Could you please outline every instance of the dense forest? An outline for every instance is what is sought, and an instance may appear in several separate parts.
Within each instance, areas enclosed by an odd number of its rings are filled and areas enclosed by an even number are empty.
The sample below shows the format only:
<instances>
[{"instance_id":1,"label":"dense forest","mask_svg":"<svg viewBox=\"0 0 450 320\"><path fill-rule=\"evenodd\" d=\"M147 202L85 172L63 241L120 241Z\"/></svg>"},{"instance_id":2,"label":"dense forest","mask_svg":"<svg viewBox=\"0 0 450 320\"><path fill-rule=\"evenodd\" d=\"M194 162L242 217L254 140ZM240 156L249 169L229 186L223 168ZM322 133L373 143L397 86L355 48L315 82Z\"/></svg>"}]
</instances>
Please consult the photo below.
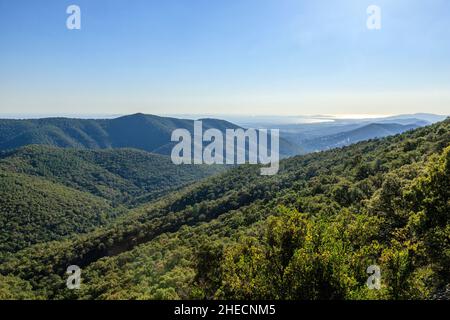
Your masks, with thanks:
<instances>
[{"instance_id":1,"label":"dense forest","mask_svg":"<svg viewBox=\"0 0 450 320\"><path fill-rule=\"evenodd\" d=\"M0 262L0 298L39 299L423 299L450 298L450 118L442 122L395 136L362 142L342 148L281 160L279 173L274 176L260 176L258 166L242 165L146 202L131 200L147 195L145 166L134 165L131 160L128 168L102 154L67 150L62 153L80 166L78 171L59 170L53 155L63 151L20 150L3 153L0 164L1 176L15 183L2 183L2 198L8 199L8 191L16 195L5 202L6 208L40 206L42 214L49 211L49 219L67 220L63 207L69 208L76 202L75 210L83 213L76 224L64 232L73 234L62 239L43 237L41 242L17 249L11 236L6 238ZM82 284L79 290L66 289L66 269L70 264L82 267ZM366 285L369 265L378 265L381 271L381 289L371 291ZM77 194L65 202L58 199L58 207L44 201L52 197L65 197L66 188L89 194L89 199ZM20 204L20 192L32 194L37 203ZM91 216L100 211L109 212L103 219L96 228ZM135 193L121 180L124 176L140 190ZM9 218L3 218L0 229L9 231ZM28 227L28 222L17 221L18 228ZM91 226L95 229L87 232L82 227ZM13 208L0 213L6 217Z\"/></svg>"},{"instance_id":2,"label":"dense forest","mask_svg":"<svg viewBox=\"0 0 450 320\"><path fill-rule=\"evenodd\" d=\"M15 150L0 152L0 226L2 231L0 235L0 257L6 253L14 252L33 244L62 239L67 236L92 231L97 227L106 225L129 209L157 198L213 174L225 170L222 166L175 166L168 157L131 149L97 150L63 149L37 145L24 147Z\"/></svg>"},{"instance_id":3,"label":"dense forest","mask_svg":"<svg viewBox=\"0 0 450 320\"><path fill-rule=\"evenodd\" d=\"M226 169L222 166L208 166L204 165L182 166L174 165L169 157L134 149L87 150L79 149L64 149L46 146L32 145L9 151L0 152L0 169L11 172L29 175L46 179L46 180L95 195L109 200L114 204L125 204L131 206L153 200L170 191Z\"/></svg>"}]
</instances>

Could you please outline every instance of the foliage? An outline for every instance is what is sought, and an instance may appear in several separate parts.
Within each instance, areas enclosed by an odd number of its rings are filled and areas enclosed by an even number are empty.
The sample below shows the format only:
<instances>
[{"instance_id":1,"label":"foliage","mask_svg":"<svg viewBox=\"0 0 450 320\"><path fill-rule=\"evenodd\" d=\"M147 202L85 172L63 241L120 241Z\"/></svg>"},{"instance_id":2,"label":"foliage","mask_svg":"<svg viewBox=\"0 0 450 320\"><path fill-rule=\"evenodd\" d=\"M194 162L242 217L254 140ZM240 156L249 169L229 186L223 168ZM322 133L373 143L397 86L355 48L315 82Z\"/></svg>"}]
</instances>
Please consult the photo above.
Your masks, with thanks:
<instances>
[{"instance_id":1,"label":"foliage","mask_svg":"<svg viewBox=\"0 0 450 320\"><path fill-rule=\"evenodd\" d=\"M0 267L0 274L17 277L29 283L37 295L55 299L187 299L191 298L278 299L431 299L449 283L450 232L449 219L449 171L450 119L440 123L396 136L363 142L339 149L286 159L281 162L279 175L262 177L256 166L240 166L133 209L110 224L74 238L36 244L7 257ZM65 289L65 270L71 263L83 267L83 286L78 292ZM366 287L369 265L378 265L381 270L381 290L371 290Z\"/></svg>"}]
</instances>

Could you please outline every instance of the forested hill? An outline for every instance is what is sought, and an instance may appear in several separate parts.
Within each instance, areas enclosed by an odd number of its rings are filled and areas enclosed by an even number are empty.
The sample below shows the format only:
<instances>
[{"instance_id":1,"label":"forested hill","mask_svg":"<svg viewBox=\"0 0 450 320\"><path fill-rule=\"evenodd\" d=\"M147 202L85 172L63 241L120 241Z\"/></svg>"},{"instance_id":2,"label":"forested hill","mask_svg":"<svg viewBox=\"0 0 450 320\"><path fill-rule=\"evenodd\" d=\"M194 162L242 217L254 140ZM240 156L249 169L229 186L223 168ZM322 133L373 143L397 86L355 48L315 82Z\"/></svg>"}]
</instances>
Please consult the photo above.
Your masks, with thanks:
<instances>
[{"instance_id":1,"label":"forested hill","mask_svg":"<svg viewBox=\"0 0 450 320\"><path fill-rule=\"evenodd\" d=\"M63 118L51 118L16 120L0 119L0 149L11 149L32 144L41 144L62 147L93 148L121 148L126 147L140 149L150 152L169 143L172 131L178 128L193 130L193 121L189 120L140 114L135 114L112 119L85 119ZM202 122L205 128L213 127L218 129L237 128L234 124L221 120L207 119Z\"/></svg>"},{"instance_id":2,"label":"forested hill","mask_svg":"<svg viewBox=\"0 0 450 320\"><path fill-rule=\"evenodd\" d=\"M223 298L246 299L396 299L416 298L427 299L447 296L446 286L450 284L450 146L450 119L440 123L395 136L363 142L339 149L286 159L281 162L279 174L274 176L260 176L257 166L241 166L162 198L157 202L146 204L120 217L114 224L71 239L35 245L8 257L0 266L0 273L8 284L3 290L3 296L26 295L31 297L97 299ZM73 263L83 268L83 286L78 292L65 289L66 268ZM381 267L381 290L367 289L367 268L372 265Z\"/></svg>"},{"instance_id":3,"label":"forested hill","mask_svg":"<svg viewBox=\"0 0 450 320\"><path fill-rule=\"evenodd\" d=\"M62 239L68 236L92 231L95 227L104 226L126 212L128 208L153 200L211 175L225 170L224 166L192 165L174 165L167 156L151 154L144 151L130 149L96 150L61 149L53 147L36 145L24 147L16 150L0 152L0 257L4 253L17 251L33 244Z\"/></svg>"},{"instance_id":4,"label":"forested hill","mask_svg":"<svg viewBox=\"0 0 450 320\"><path fill-rule=\"evenodd\" d=\"M91 231L96 227L107 224L123 212L123 208L113 208L108 201L99 197L54 183L42 178L0 170L0 258L4 253L17 251L33 244L62 239L70 234L79 234Z\"/></svg>"},{"instance_id":5,"label":"forested hill","mask_svg":"<svg viewBox=\"0 0 450 320\"><path fill-rule=\"evenodd\" d=\"M115 204L133 205L150 201L170 191L175 190L181 186L200 180L208 176L226 170L224 166L192 165L174 165L169 157L134 149L117 149L99 150L67 149L47 146L33 145L9 151L0 152L0 169L35 176L104 198Z\"/></svg>"},{"instance_id":6,"label":"forested hill","mask_svg":"<svg viewBox=\"0 0 450 320\"><path fill-rule=\"evenodd\" d=\"M76 148L99 149L112 148L133 148L169 156L172 148L171 135L175 129L186 129L193 133L194 121L192 120L142 114L138 113L113 119L83 119L61 118L49 118L18 120L0 119L0 150L12 149L33 144L46 145L67 148L67 147ZM223 132L227 129L236 129L240 127L224 120L212 119L200 119L204 130L214 128ZM301 153L301 149L281 138L280 143L280 152L284 157Z\"/></svg>"}]
</instances>

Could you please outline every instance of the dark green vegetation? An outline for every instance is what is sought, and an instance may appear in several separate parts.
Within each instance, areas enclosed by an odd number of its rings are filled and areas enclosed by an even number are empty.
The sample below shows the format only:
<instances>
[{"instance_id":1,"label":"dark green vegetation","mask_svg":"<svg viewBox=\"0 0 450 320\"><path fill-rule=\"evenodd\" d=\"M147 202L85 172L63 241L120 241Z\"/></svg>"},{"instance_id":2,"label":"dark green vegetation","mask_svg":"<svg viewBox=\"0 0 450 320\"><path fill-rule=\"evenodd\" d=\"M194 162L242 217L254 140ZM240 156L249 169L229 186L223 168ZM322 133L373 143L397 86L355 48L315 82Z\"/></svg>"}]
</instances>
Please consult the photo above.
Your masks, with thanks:
<instances>
[{"instance_id":1,"label":"dark green vegetation","mask_svg":"<svg viewBox=\"0 0 450 320\"><path fill-rule=\"evenodd\" d=\"M45 146L28 146L16 150L0 152L0 168L5 170L44 178L51 181L110 200L114 204L135 204L149 201L181 186L203 178L225 169L221 166L193 165L174 165L169 157L131 149L86 150L78 149L63 149Z\"/></svg>"},{"instance_id":2,"label":"dark green vegetation","mask_svg":"<svg viewBox=\"0 0 450 320\"><path fill-rule=\"evenodd\" d=\"M117 215L118 210L111 207L106 200L50 182L41 178L7 172L0 170L0 226L2 231L0 235L0 254L6 252L13 252L33 244L62 238L63 236L75 233L83 233L91 230L96 226L103 225Z\"/></svg>"},{"instance_id":3,"label":"dark green vegetation","mask_svg":"<svg viewBox=\"0 0 450 320\"><path fill-rule=\"evenodd\" d=\"M13 149L32 144L46 145L67 148L103 149L108 148L133 148L164 155L170 155L174 143L170 141L173 130L180 128L189 130L193 134L194 121L190 120L141 114L135 114L112 119L82 119L60 118L50 118L23 120L14 120L0 119L0 150ZM212 119L201 119L204 131L211 128L217 129L224 133L226 129L236 129L240 127L224 120ZM280 143L280 155L287 156L299 154L301 150L293 144L281 138Z\"/></svg>"},{"instance_id":4,"label":"dark green vegetation","mask_svg":"<svg viewBox=\"0 0 450 320\"><path fill-rule=\"evenodd\" d=\"M217 166L175 166L168 157L131 149L95 150L62 149L45 146L27 146L17 150L0 152L0 227L2 231L0 235L0 256L6 252L14 252L35 243L61 239L68 235L90 231L96 227L105 225L126 212L126 208L136 206L140 203L147 202L224 169Z\"/></svg>"},{"instance_id":5,"label":"dark green vegetation","mask_svg":"<svg viewBox=\"0 0 450 320\"><path fill-rule=\"evenodd\" d=\"M339 149L287 159L281 162L279 174L274 176L260 176L256 166L241 166L129 211L105 227L63 240L37 244L4 258L0 266L0 273L7 283L0 287L0 296L24 298L17 293L24 287L27 297L60 299L69 298L92 299L264 298L285 299L390 299L433 298L450 283L450 185L450 120L392 137L360 143ZM73 264L82 267L82 287L78 292L65 289L66 267ZM381 267L381 290L368 290L366 268L373 263Z\"/></svg>"}]
</instances>

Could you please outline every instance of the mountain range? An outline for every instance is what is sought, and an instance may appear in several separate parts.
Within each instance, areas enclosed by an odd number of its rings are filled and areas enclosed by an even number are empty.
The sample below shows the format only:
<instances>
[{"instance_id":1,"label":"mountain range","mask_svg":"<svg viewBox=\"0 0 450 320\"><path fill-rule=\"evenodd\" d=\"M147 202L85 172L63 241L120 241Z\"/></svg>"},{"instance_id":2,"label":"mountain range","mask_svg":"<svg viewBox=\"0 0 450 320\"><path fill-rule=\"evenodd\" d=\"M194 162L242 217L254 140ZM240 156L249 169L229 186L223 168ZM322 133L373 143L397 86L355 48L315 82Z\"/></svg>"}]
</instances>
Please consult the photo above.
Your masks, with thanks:
<instances>
[{"instance_id":1,"label":"mountain range","mask_svg":"<svg viewBox=\"0 0 450 320\"><path fill-rule=\"evenodd\" d=\"M44 118L38 119L0 119L0 150L12 149L33 144L46 145L67 148L98 149L127 148L133 148L164 155L170 155L172 148L177 143L171 141L171 133L176 129L186 129L193 133L194 120L169 117L163 117L138 113L136 114L109 119ZM211 118L200 118L204 130L215 128L224 133L226 129L255 128L280 129L280 157L285 157L333 148L364 140L383 137L389 135L396 134L441 120L446 117L430 114L413 114L374 119L336 119L330 122L309 123L301 124L286 124L284 119L273 120L278 122L256 121L244 121L245 117L240 121L246 125L242 126L227 121Z\"/></svg>"},{"instance_id":2,"label":"mountain range","mask_svg":"<svg viewBox=\"0 0 450 320\"><path fill-rule=\"evenodd\" d=\"M176 143L171 141L171 134L176 129L186 129L193 134L194 120L161 117L153 115L134 114L112 119L89 119L55 118L29 119L20 120L12 119L0 119L0 150L12 149L33 144L47 145L66 148L85 148L89 149L122 148L133 148L164 155L170 155L172 148ZM226 129L237 129L241 127L227 121L207 118L201 120L204 131L212 128L217 129L224 133ZM300 148L284 139L280 138L280 156L285 157L301 153Z\"/></svg>"},{"instance_id":3,"label":"mountain range","mask_svg":"<svg viewBox=\"0 0 450 320\"><path fill-rule=\"evenodd\" d=\"M304 141L301 144L303 150L310 152L326 150L346 146L361 141L384 137L398 134L427 125L428 123L424 121L417 121L406 125L395 123L371 123L355 129L334 134L320 137Z\"/></svg>"}]
</instances>

